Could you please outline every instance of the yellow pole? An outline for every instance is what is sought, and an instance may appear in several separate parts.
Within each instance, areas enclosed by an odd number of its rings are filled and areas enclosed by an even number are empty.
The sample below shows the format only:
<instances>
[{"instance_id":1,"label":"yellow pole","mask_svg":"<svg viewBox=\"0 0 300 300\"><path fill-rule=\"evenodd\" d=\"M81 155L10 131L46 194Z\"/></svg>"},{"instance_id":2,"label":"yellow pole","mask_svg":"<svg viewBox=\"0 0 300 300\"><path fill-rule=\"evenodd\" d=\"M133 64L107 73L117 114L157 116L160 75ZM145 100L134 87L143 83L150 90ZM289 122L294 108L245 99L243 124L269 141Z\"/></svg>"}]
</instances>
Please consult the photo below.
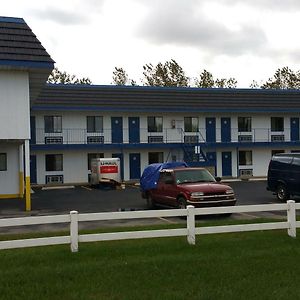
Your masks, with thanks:
<instances>
[{"instance_id":1,"label":"yellow pole","mask_svg":"<svg viewBox=\"0 0 300 300\"><path fill-rule=\"evenodd\" d=\"M24 160L23 155L24 157L23 149L23 145L20 145L19 148L19 197L22 198L23 198L24 194Z\"/></svg>"},{"instance_id":2,"label":"yellow pole","mask_svg":"<svg viewBox=\"0 0 300 300\"><path fill-rule=\"evenodd\" d=\"M29 140L25 140L25 202L26 200L25 207L26 211L30 211L31 209L31 196L30 177L30 159Z\"/></svg>"}]
</instances>

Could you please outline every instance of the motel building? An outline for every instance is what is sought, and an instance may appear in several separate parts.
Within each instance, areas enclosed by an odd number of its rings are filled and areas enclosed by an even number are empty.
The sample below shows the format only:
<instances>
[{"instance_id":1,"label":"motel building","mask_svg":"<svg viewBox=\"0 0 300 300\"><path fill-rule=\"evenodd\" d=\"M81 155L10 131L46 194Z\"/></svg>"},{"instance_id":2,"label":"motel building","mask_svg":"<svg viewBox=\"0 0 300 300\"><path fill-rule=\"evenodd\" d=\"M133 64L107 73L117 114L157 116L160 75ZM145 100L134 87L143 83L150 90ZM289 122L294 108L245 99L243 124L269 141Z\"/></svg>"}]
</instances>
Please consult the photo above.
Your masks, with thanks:
<instances>
[{"instance_id":1,"label":"motel building","mask_svg":"<svg viewBox=\"0 0 300 300\"><path fill-rule=\"evenodd\" d=\"M121 164L121 176L124 181L138 180L145 167L150 163L177 161L186 161L189 165L206 167L216 176L229 178L252 177L265 177L270 159L274 153L300 151L299 127L300 109L300 90L226 89L171 88L136 86L68 85L46 84L47 77L53 68L54 62L22 19L8 18L0 18L0 89L0 197L23 197L25 188L26 209L30 211L30 184L88 184L90 173L91 159L98 157L119 157Z\"/></svg>"}]
</instances>

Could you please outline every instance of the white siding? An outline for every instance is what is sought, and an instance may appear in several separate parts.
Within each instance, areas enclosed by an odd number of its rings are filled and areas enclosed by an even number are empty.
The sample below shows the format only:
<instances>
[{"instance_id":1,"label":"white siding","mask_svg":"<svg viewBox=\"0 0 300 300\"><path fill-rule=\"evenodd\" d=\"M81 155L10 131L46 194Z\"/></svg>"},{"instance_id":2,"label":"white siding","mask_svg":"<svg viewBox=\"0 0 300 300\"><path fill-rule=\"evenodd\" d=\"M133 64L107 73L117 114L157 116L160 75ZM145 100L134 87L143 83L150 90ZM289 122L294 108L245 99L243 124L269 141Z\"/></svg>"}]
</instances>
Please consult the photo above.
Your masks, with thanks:
<instances>
[{"instance_id":1,"label":"white siding","mask_svg":"<svg viewBox=\"0 0 300 300\"><path fill-rule=\"evenodd\" d=\"M30 139L30 126L29 103L29 88L28 73L17 71L19 72L7 71L0 71L0 139Z\"/></svg>"},{"instance_id":2,"label":"white siding","mask_svg":"<svg viewBox=\"0 0 300 300\"><path fill-rule=\"evenodd\" d=\"M7 171L0 171L0 195L4 195L19 194L19 145L15 143L0 143L0 153L6 153L7 155Z\"/></svg>"}]
</instances>

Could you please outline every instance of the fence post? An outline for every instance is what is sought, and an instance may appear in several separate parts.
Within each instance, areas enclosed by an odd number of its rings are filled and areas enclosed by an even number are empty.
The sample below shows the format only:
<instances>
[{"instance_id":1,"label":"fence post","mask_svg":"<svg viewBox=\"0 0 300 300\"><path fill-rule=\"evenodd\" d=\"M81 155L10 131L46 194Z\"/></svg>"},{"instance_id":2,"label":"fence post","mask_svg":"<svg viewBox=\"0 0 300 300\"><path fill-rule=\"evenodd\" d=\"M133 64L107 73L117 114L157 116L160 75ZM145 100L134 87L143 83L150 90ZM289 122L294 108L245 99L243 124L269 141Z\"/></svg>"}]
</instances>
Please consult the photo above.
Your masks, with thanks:
<instances>
[{"instance_id":1,"label":"fence post","mask_svg":"<svg viewBox=\"0 0 300 300\"><path fill-rule=\"evenodd\" d=\"M188 231L187 240L190 245L195 245L195 207L191 205L188 205L187 208L187 229Z\"/></svg>"},{"instance_id":2,"label":"fence post","mask_svg":"<svg viewBox=\"0 0 300 300\"><path fill-rule=\"evenodd\" d=\"M287 218L289 226L288 231L288 235L292 237L296 237L296 212L295 201L291 200L288 200L287 203L288 206L287 211Z\"/></svg>"},{"instance_id":3,"label":"fence post","mask_svg":"<svg viewBox=\"0 0 300 300\"><path fill-rule=\"evenodd\" d=\"M78 252L78 212L76 211L71 211L70 214L70 221L71 219L70 226L70 232L71 252Z\"/></svg>"}]
</instances>

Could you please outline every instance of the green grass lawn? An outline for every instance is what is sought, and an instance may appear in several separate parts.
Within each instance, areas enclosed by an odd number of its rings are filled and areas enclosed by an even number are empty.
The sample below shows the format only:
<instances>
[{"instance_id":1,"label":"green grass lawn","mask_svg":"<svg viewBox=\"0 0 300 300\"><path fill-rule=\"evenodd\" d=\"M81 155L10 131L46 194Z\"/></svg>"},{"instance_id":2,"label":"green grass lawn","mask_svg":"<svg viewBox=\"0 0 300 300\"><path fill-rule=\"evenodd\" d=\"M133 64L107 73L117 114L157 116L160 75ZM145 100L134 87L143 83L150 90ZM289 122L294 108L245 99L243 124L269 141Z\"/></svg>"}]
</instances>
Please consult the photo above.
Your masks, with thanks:
<instances>
[{"instance_id":1,"label":"green grass lawn","mask_svg":"<svg viewBox=\"0 0 300 300\"><path fill-rule=\"evenodd\" d=\"M247 233L219 234L204 236L197 236L196 246L189 246L185 238L168 238L121 241L80 244L78 253L71 253L68 246L64 245L0 251L0 299L117 299L264 299L300 299L300 286L298 282L300 277L300 239L289 238L286 231L268 231Z\"/></svg>"}]
</instances>

